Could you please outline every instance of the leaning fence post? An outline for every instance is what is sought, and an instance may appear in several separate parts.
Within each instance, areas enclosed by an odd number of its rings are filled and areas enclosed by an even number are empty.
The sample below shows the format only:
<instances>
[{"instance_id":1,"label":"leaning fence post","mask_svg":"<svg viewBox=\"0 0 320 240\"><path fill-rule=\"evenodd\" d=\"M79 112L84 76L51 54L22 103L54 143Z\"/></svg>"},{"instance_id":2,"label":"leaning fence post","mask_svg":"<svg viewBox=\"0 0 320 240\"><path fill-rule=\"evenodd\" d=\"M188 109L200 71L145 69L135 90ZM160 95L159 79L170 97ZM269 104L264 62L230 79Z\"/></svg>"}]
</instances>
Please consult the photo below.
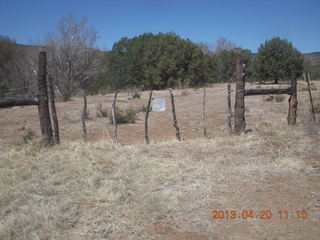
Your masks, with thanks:
<instances>
[{"instance_id":1,"label":"leaning fence post","mask_svg":"<svg viewBox=\"0 0 320 240\"><path fill-rule=\"evenodd\" d=\"M289 108L287 120L289 125L294 125L296 124L297 110L298 101L297 98L297 80L296 76L292 76L291 79L291 86L292 92L288 101L289 103Z\"/></svg>"},{"instance_id":2,"label":"leaning fence post","mask_svg":"<svg viewBox=\"0 0 320 240\"><path fill-rule=\"evenodd\" d=\"M86 122L87 114L87 100L86 93L84 89L83 90L82 88L81 93L83 97L84 102L83 107L81 114L81 118L82 126L81 124L82 130L82 134L84 142L87 143L88 139L87 134Z\"/></svg>"},{"instance_id":3,"label":"leaning fence post","mask_svg":"<svg viewBox=\"0 0 320 240\"><path fill-rule=\"evenodd\" d=\"M52 75L49 75L48 80L48 85L50 105L52 121L53 125L54 136L54 140L55 144L60 144L59 127L57 115L55 103L55 97L53 84Z\"/></svg>"},{"instance_id":4,"label":"leaning fence post","mask_svg":"<svg viewBox=\"0 0 320 240\"><path fill-rule=\"evenodd\" d=\"M47 74L46 69L46 52L42 51L39 54L38 75L38 99L39 101L38 108L40 123L41 132L43 137L43 140L46 145L51 145L53 142L53 136L51 123L50 116L48 101L48 95L46 77Z\"/></svg>"},{"instance_id":5,"label":"leaning fence post","mask_svg":"<svg viewBox=\"0 0 320 240\"><path fill-rule=\"evenodd\" d=\"M173 93L171 88L169 88L169 90L171 98L172 109L173 119L173 126L175 127L176 131L176 136L177 140L181 141L181 136L180 131L177 120L175 108L174 97Z\"/></svg>"},{"instance_id":6,"label":"leaning fence post","mask_svg":"<svg viewBox=\"0 0 320 240\"><path fill-rule=\"evenodd\" d=\"M227 123L229 135L232 135L233 134L232 123L232 117L231 100L231 86L229 82L228 87L228 93L227 100L228 106Z\"/></svg>"},{"instance_id":7,"label":"leaning fence post","mask_svg":"<svg viewBox=\"0 0 320 240\"><path fill-rule=\"evenodd\" d=\"M113 141L116 142L117 142L117 121L116 114L117 116L116 109L116 104L118 92L116 89L112 105L112 117L113 133Z\"/></svg>"},{"instance_id":8,"label":"leaning fence post","mask_svg":"<svg viewBox=\"0 0 320 240\"><path fill-rule=\"evenodd\" d=\"M236 83L235 106L234 127L234 134L238 136L241 132L245 132L246 123L245 122L245 104L244 100L245 94L245 75L243 69L244 69L244 65L240 50L235 50L236 64Z\"/></svg>"},{"instance_id":9,"label":"leaning fence post","mask_svg":"<svg viewBox=\"0 0 320 240\"><path fill-rule=\"evenodd\" d=\"M308 72L306 73L305 74L305 78L307 82L308 86L309 95L310 101L311 109L313 116L314 123L315 121L316 123L315 112L313 102L311 91L310 86L310 76Z\"/></svg>"}]
</instances>

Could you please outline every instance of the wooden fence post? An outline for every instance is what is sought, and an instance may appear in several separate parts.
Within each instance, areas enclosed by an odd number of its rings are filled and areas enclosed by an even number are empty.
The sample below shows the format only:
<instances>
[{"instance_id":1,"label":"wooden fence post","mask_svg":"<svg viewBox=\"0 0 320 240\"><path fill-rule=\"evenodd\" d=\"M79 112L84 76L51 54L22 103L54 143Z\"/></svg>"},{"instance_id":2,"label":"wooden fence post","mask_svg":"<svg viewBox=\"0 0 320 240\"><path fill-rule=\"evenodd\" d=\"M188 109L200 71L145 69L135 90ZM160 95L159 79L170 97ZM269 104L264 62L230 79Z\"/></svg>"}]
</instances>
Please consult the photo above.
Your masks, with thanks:
<instances>
[{"instance_id":1,"label":"wooden fence post","mask_svg":"<svg viewBox=\"0 0 320 240\"><path fill-rule=\"evenodd\" d=\"M146 144L149 144L150 142L148 132L148 121L150 109L151 103L152 98L153 90L151 90L149 96L148 102L146 110L145 119L145 140Z\"/></svg>"},{"instance_id":2,"label":"wooden fence post","mask_svg":"<svg viewBox=\"0 0 320 240\"><path fill-rule=\"evenodd\" d=\"M289 125L294 125L296 124L297 110L298 101L297 98L297 80L296 76L292 76L291 79L291 86L292 92L288 101L289 103L289 108L287 120Z\"/></svg>"},{"instance_id":3,"label":"wooden fence post","mask_svg":"<svg viewBox=\"0 0 320 240\"><path fill-rule=\"evenodd\" d=\"M234 128L234 135L238 135L245 131L246 124L245 121L245 104L244 100L245 94L245 75L243 69L244 69L244 65L240 50L235 50L236 64L236 88L235 107Z\"/></svg>"},{"instance_id":4,"label":"wooden fence post","mask_svg":"<svg viewBox=\"0 0 320 240\"><path fill-rule=\"evenodd\" d=\"M204 137L207 138L207 128L206 113L206 87L204 87L203 90L203 105L202 103L203 112L202 116L203 122L203 129Z\"/></svg>"},{"instance_id":5,"label":"wooden fence post","mask_svg":"<svg viewBox=\"0 0 320 240\"><path fill-rule=\"evenodd\" d=\"M59 144L60 142L59 131L59 127L57 115L55 103L55 97L53 84L52 75L49 75L48 78L48 83L49 97L51 113L52 121L53 125L54 137L54 142L55 144Z\"/></svg>"},{"instance_id":6,"label":"wooden fence post","mask_svg":"<svg viewBox=\"0 0 320 240\"><path fill-rule=\"evenodd\" d=\"M227 123L229 135L233 135L232 122L232 117L231 100L231 85L229 82L228 87L228 93L227 100L228 106Z\"/></svg>"},{"instance_id":7,"label":"wooden fence post","mask_svg":"<svg viewBox=\"0 0 320 240\"><path fill-rule=\"evenodd\" d=\"M316 122L315 113L313 102L311 91L310 86L310 75L309 73L305 73L305 78L307 82L309 94L311 109L313 115L313 119L315 123Z\"/></svg>"},{"instance_id":8,"label":"wooden fence post","mask_svg":"<svg viewBox=\"0 0 320 240\"><path fill-rule=\"evenodd\" d=\"M46 77L47 74L46 69L46 52L42 51L39 54L38 76L38 99L39 101L38 108L40 123L41 132L43 137L43 140L46 145L51 145L53 142L53 136L51 123L50 116L48 101L48 95Z\"/></svg>"},{"instance_id":9,"label":"wooden fence post","mask_svg":"<svg viewBox=\"0 0 320 240\"><path fill-rule=\"evenodd\" d=\"M118 92L117 89L114 96L114 99L112 105L112 117L113 133L113 141L116 142L117 142L117 127L116 110L116 104Z\"/></svg>"},{"instance_id":10,"label":"wooden fence post","mask_svg":"<svg viewBox=\"0 0 320 240\"><path fill-rule=\"evenodd\" d=\"M83 109L81 114L82 128L82 134L84 142L87 142L88 141L87 134L86 124L87 112L87 100L86 93L84 89L83 90L82 88L81 93L83 97L84 102Z\"/></svg>"},{"instance_id":11,"label":"wooden fence post","mask_svg":"<svg viewBox=\"0 0 320 240\"><path fill-rule=\"evenodd\" d=\"M181 136L180 131L177 120L175 108L174 97L173 93L171 88L169 88L169 90L171 98L172 109L173 119L173 126L175 127L176 131L176 136L177 140L181 141Z\"/></svg>"}]
</instances>

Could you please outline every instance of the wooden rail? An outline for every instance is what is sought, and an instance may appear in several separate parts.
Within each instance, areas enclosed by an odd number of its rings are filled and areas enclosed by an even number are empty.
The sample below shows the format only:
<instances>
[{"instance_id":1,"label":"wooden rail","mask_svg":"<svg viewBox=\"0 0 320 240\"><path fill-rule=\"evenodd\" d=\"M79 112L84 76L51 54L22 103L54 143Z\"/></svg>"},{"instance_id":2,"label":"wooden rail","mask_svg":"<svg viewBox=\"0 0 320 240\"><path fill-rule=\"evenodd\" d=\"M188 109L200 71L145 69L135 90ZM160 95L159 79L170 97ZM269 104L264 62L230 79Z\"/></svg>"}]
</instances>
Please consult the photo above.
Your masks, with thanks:
<instances>
[{"instance_id":1,"label":"wooden rail","mask_svg":"<svg viewBox=\"0 0 320 240\"><path fill-rule=\"evenodd\" d=\"M292 88L290 87L282 89L246 89L245 92L245 96L262 95L266 95L273 94L271 95L280 94L286 94L291 95L292 93Z\"/></svg>"},{"instance_id":2,"label":"wooden rail","mask_svg":"<svg viewBox=\"0 0 320 240\"><path fill-rule=\"evenodd\" d=\"M34 105L38 105L39 103L38 99L36 98L5 98L0 100L0 108L5 108L17 106L23 106Z\"/></svg>"}]
</instances>

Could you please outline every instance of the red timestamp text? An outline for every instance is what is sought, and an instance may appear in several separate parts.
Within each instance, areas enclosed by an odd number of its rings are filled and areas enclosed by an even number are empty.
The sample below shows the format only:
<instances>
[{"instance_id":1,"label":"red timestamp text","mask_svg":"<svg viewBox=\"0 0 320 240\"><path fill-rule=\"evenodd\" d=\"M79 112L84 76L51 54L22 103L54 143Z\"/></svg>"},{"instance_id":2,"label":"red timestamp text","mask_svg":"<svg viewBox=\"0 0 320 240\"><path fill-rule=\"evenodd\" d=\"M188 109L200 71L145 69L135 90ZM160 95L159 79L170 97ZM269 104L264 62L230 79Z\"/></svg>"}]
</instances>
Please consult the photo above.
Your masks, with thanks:
<instances>
[{"instance_id":1,"label":"red timestamp text","mask_svg":"<svg viewBox=\"0 0 320 240\"><path fill-rule=\"evenodd\" d=\"M306 219L308 218L308 214L307 210L292 210L294 211L284 210L281 209L277 211L265 210L242 210L238 211L234 210L213 210L210 219L218 220L227 219L233 220L236 219L253 219L266 220L270 220L274 218L283 219L293 218L302 219Z\"/></svg>"}]
</instances>

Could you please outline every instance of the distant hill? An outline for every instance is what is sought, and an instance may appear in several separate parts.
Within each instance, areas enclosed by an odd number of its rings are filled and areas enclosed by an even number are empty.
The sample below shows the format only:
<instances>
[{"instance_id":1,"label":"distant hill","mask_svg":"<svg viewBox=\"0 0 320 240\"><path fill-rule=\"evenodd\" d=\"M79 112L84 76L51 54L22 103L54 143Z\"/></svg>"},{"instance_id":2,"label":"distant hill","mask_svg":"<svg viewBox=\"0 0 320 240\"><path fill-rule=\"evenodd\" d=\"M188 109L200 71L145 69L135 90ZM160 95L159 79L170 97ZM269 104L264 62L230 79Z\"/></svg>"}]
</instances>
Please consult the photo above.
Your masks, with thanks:
<instances>
[{"instance_id":1,"label":"distant hill","mask_svg":"<svg viewBox=\"0 0 320 240\"><path fill-rule=\"evenodd\" d=\"M307 53L303 54L305 58L306 62L307 63L311 65L320 64L320 52L313 52L311 53Z\"/></svg>"}]
</instances>

